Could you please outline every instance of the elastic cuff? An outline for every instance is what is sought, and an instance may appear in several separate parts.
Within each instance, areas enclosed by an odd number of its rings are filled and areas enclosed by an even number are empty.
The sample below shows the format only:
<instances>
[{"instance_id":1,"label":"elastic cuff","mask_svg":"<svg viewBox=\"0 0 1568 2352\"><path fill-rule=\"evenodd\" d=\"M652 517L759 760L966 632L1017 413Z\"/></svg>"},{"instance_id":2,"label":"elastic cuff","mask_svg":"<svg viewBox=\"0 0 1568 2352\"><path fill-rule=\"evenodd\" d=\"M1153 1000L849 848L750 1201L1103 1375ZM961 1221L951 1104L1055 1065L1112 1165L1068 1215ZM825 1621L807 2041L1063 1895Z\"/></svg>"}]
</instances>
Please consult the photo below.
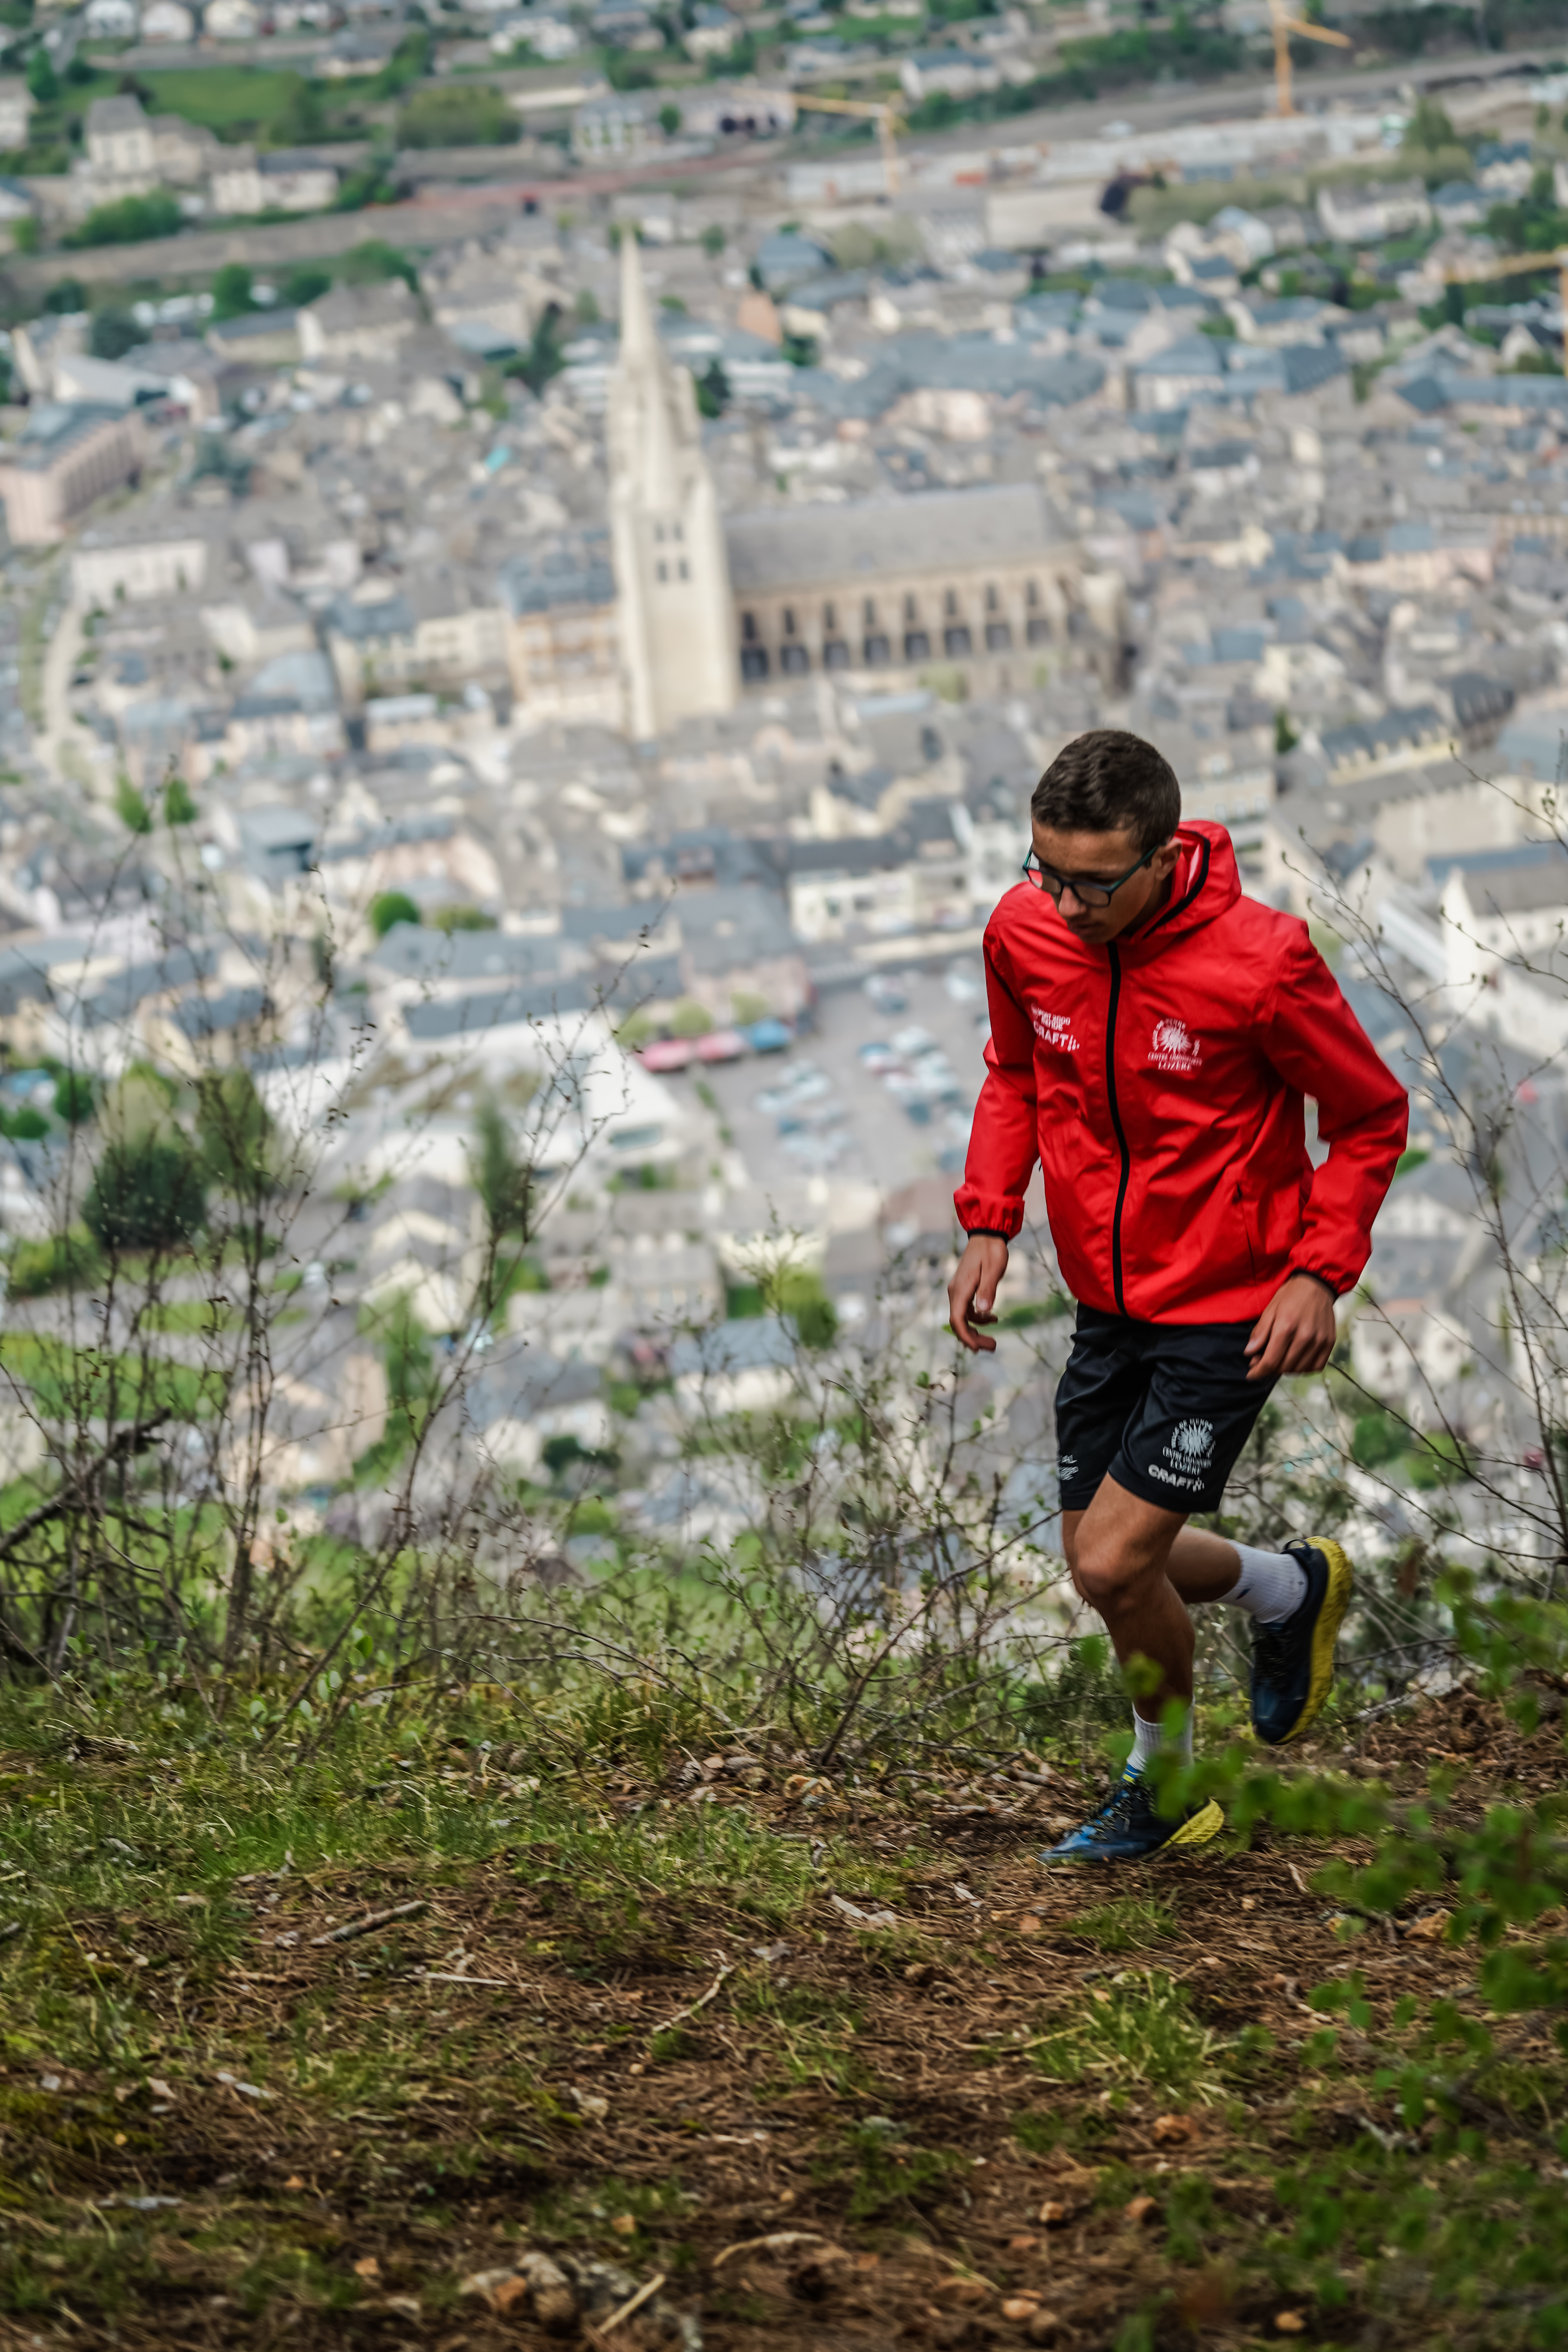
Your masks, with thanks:
<instances>
[{"instance_id":1,"label":"elastic cuff","mask_svg":"<svg viewBox=\"0 0 1568 2352\"><path fill-rule=\"evenodd\" d=\"M1327 1276L1311 1269L1300 1267L1292 1267L1287 1276L1287 1279L1303 1277L1310 1279L1323 1286L1328 1292L1331 1299L1336 1301L1341 1294L1336 1285Z\"/></svg>"},{"instance_id":2,"label":"elastic cuff","mask_svg":"<svg viewBox=\"0 0 1568 2352\"><path fill-rule=\"evenodd\" d=\"M965 1230L966 1238L996 1238L1010 1245L1013 1236L997 1229L981 1228L969 1228Z\"/></svg>"}]
</instances>

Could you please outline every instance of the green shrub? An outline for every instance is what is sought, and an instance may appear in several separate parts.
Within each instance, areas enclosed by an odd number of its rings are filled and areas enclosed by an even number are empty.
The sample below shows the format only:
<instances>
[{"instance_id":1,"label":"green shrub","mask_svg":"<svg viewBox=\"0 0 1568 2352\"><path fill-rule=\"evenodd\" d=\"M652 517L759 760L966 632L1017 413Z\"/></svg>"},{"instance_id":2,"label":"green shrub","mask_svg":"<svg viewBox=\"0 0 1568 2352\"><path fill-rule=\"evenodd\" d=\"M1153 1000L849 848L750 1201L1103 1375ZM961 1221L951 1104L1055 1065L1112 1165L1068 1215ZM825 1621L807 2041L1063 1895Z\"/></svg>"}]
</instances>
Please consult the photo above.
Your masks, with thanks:
<instances>
[{"instance_id":1,"label":"green shrub","mask_svg":"<svg viewBox=\"0 0 1568 2352\"><path fill-rule=\"evenodd\" d=\"M102 1272L101 1257L89 1234L79 1226L43 1240L20 1241L14 1251L9 1266L9 1290L12 1296L26 1298L38 1297L64 1289L90 1286Z\"/></svg>"},{"instance_id":2,"label":"green shrub","mask_svg":"<svg viewBox=\"0 0 1568 2352\"><path fill-rule=\"evenodd\" d=\"M167 1249L187 1242L205 1223L205 1186L198 1160L187 1139L165 1139L154 1134L110 1142L101 1156L83 1207L83 1219L94 1240L106 1254Z\"/></svg>"},{"instance_id":3,"label":"green shrub","mask_svg":"<svg viewBox=\"0 0 1568 2352\"><path fill-rule=\"evenodd\" d=\"M68 233L63 242L68 246L83 247L132 243L173 236L184 224L177 200L161 191L148 194L130 196L94 207L78 227Z\"/></svg>"},{"instance_id":4,"label":"green shrub","mask_svg":"<svg viewBox=\"0 0 1568 2352\"><path fill-rule=\"evenodd\" d=\"M384 939L393 928L404 923L420 925L422 919L418 906L406 894L399 891L388 891L378 894L371 902L369 919L376 939Z\"/></svg>"}]
</instances>

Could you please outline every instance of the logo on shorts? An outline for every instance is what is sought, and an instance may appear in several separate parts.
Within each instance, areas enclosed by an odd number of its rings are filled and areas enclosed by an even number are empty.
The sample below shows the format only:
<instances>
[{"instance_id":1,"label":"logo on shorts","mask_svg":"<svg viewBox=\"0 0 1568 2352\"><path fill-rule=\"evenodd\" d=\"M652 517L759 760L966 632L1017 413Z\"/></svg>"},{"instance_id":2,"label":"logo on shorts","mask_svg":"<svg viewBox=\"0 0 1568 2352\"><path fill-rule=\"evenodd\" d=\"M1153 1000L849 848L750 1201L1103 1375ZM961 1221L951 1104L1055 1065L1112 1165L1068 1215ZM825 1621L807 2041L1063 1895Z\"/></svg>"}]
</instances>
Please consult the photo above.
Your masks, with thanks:
<instances>
[{"instance_id":1,"label":"logo on shorts","mask_svg":"<svg viewBox=\"0 0 1568 2352\"><path fill-rule=\"evenodd\" d=\"M1194 1417L1179 1423L1165 1444L1166 1463L1152 1462L1147 1465L1148 1475L1169 1486L1194 1493L1200 1492L1205 1483L1205 1475L1213 1461L1215 1426L1207 1420Z\"/></svg>"},{"instance_id":2,"label":"logo on shorts","mask_svg":"<svg viewBox=\"0 0 1568 2352\"><path fill-rule=\"evenodd\" d=\"M1065 1482L1072 1480L1078 1474L1077 1456L1069 1453L1061 1454L1058 1458L1058 1469L1059 1480Z\"/></svg>"},{"instance_id":3,"label":"logo on shorts","mask_svg":"<svg viewBox=\"0 0 1568 2352\"><path fill-rule=\"evenodd\" d=\"M1201 1062L1201 1046L1182 1021L1165 1017L1156 1022L1153 1027L1149 1060L1159 1071L1172 1074L1193 1075L1198 1071Z\"/></svg>"},{"instance_id":4,"label":"logo on shorts","mask_svg":"<svg viewBox=\"0 0 1568 2352\"><path fill-rule=\"evenodd\" d=\"M1178 1424L1167 1444L1167 1455L1185 1467L1199 1469L1206 1467L1213 1458L1215 1426L1205 1419L1186 1419Z\"/></svg>"},{"instance_id":5,"label":"logo on shorts","mask_svg":"<svg viewBox=\"0 0 1568 2352\"><path fill-rule=\"evenodd\" d=\"M1079 1042L1073 1031L1070 1016L1049 1012L1039 1005L1031 1005L1029 1017L1036 1034L1044 1044L1064 1052L1074 1053L1079 1051Z\"/></svg>"}]
</instances>

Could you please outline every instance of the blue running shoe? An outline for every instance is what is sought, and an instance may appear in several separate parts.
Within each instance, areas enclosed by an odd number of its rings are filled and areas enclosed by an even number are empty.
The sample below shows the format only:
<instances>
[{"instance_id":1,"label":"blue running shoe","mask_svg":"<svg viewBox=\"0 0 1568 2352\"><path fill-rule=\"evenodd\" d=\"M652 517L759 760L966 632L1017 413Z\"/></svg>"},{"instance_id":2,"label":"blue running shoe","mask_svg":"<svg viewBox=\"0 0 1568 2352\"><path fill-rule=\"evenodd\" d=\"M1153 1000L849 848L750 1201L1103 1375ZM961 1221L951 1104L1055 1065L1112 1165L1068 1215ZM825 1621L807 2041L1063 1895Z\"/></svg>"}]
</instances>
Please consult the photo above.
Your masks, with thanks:
<instances>
[{"instance_id":1,"label":"blue running shoe","mask_svg":"<svg viewBox=\"0 0 1568 2352\"><path fill-rule=\"evenodd\" d=\"M1100 1810L1082 1825L1039 1856L1047 1864L1065 1862L1111 1863L1141 1861L1164 1850L1205 1844L1224 1828L1225 1815L1219 1804L1212 1800L1202 1801L1174 1819L1157 1811L1152 1792L1141 1775L1129 1769L1112 1790Z\"/></svg>"},{"instance_id":2,"label":"blue running shoe","mask_svg":"<svg viewBox=\"0 0 1568 2352\"><path fill-rule=\"evenodd\" d=\"M1353 1580L1352 1564L1340 1545L1321 1537L1311 1542L1294 1541L1284 1548L1300 1562L1307 1577L1307 1594L1292 1615L1277 1625L1254 1624L1250 1714L1258 1738L1274 1747L1299 1738L1318 1717L1333 1685L1336 1641L1349 1604Z\"/></svg>"}]
</instances>

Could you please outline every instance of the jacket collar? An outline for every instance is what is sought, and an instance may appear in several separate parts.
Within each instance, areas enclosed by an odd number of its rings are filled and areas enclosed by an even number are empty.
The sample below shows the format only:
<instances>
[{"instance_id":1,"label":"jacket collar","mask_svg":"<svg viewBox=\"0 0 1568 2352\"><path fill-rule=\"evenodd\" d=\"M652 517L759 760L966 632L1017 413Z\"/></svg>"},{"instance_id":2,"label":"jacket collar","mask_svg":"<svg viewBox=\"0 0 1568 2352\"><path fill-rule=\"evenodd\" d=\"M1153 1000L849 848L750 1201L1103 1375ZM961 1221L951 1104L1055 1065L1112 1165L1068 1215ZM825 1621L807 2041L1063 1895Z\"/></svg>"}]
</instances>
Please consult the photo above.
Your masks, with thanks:
<instances>
[{"instance_id":1,"label":"jacket collar","mask_svg":"<svg viewBox=\"0 0 1568 2352\"><path fill-rule=\"evenodd\" d=\"M1122 958L1142 960L1157 953L1175 937L1204 928L1234 904L1242 894L1231 836L1222 825L1197 819L1179 825L1176 836L1181 853L1173 873L1172 893L1164 908L1143 929L1115 943Z\"/></svg>"}]
</instances>

